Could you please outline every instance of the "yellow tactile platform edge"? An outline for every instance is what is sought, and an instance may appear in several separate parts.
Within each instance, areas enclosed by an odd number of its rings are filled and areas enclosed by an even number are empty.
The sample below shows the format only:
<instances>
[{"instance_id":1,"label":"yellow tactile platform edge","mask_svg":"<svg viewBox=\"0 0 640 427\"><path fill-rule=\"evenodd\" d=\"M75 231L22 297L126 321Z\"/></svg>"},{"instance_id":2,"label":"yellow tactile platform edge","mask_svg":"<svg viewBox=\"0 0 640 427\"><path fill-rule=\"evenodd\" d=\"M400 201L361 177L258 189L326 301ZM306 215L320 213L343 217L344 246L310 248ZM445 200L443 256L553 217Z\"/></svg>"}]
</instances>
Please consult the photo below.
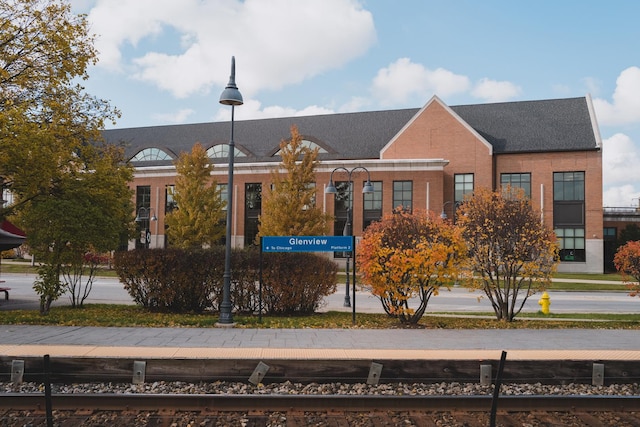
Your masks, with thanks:
<instances>
[{"instance_id":1,"label":"yellow tactile platform edge","mask_svg":"<svg viewBox=\"0 0 640 427\"><path fill-rule=\"evenodd\" d=\"M359 360L394 359L401 360L491 360L500 359L502 350L458 350L344 349L278 348L201 348L179 347L120 347L73 345L0 345L0 355L11 357L39 357L47 354L52 357L139 358L159 359L168 358L197 359L260 359ZM640 350L524 350L512 349L507 351L507 359L512 360L640 360Z\"/></svg>"}]
</instances>

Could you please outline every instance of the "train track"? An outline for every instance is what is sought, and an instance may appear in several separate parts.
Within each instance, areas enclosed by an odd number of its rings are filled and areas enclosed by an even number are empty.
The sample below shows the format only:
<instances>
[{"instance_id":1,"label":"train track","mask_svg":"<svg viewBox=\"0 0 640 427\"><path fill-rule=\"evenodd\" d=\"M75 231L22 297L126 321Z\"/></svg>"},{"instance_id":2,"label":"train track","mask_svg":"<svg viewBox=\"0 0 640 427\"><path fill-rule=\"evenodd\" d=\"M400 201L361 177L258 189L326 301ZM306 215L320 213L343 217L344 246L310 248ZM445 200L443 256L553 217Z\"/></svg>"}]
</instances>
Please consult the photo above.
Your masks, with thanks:
<instances>
[{"instance_id":1,"label":"train track","mask_svg":"<svg viewBox=\"0 0 640 427\"><path fill-rule=\"evenodd\" d=\"M492 401L490 396L413 396L275 395L211 395L55 394L50 398L55 425L84 426L111 425L170 426L195 425L206 426L229 425L293 426L304 425L327 426L335 425L356 426L398 425L409 426L433 425L454 426L488 426ZM504 426L546 426L640 426L640 397L600 396L504 396L498 400L497 426ZM2 394L0 401L0 426L46 425L45 397L40 394Z\"/></svg>"}]
</instances>

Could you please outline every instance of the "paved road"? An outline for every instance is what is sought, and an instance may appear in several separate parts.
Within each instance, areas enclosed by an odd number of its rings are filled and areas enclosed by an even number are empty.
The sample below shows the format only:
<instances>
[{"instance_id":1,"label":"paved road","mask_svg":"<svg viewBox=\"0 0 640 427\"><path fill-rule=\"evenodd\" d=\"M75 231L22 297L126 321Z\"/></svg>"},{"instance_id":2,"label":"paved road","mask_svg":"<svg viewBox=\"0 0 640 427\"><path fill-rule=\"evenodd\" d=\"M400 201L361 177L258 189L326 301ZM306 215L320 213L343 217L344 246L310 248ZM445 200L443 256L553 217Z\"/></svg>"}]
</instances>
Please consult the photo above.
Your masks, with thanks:
<instances>
[{"instance_id":1,"label":"paved road","mask_svg":"<svg viewBox=\"0 0 640 427\"><path fill-rule=\"evenodd\" d=\"M626 292L571 292L549 291L551 299L551 311L557 313L577 313L581 312L600 313L640 313L640 298L629 297ZM471 292L463 288L454 288L450 291L445 290L430 300L427 312L469 312L492 311L489 301L479 292ZM33 282L35 278L34 274L11 273L2 273L2 279L6 281L4 285L12 288L9 301L0 298L0 311L18 309L38 309L38 297L32 289ZM96 303L134 304L131 298L117 279L100 277L95 282L89 297L86 301L87 304ZM365 291L358 291L356 295L356 313L382 313L383 309L377 299ZM336 293L326 298L321 311L335 310L352 311L353 307L344 307L345 285L339 285ZM533 295L527 302L522 312L537 312L541 308L538 304L539 295ZM70 305L69 297L64 295L52 306Z\"/></svg>"}]
</instances>

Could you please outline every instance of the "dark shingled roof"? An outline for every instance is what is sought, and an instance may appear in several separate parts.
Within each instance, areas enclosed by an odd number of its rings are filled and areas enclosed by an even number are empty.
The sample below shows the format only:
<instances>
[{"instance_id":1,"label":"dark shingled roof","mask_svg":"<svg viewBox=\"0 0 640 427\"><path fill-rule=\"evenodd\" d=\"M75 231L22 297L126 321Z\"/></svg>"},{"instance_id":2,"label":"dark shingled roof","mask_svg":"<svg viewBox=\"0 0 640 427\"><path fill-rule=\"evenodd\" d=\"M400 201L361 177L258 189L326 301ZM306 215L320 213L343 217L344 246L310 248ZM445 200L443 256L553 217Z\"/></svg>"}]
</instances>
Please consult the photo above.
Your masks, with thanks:
<instances>
[{"instance_id":1,"label":"dark shingled roof","mask_svg":"<svg viewBox=\"0 0 640 427\"><path fill-rule=\"evenodd\" d=\"M354 159L377 159L381 150L420 109L414 109L365 112L239 121L235 121L234 138L237 148L245 152L248 157L235 157L238 162L274 161L272 155L278 150L280 141L290 137L290 127L296 124L301 135L323 147L328 152L319 156L323 160ZM558 151L578 151L598 149L587 105L587 99L579 98L456 106L450 108L493 145L495 154L504 153ZM190 151L194 143L199 142L206 148L230 142L230 122L207 123L106 130L102 133L108 143L125 143L127 157L131 158L142 149L153 147L160 148L176 156L182 151Z\"/></svg>"},{"instance_id":2,"label":"dark shingled roof","mask_svg":"<svg viewBox=\"0 0 640 427\"><path fill-rule=\"evenodd\" d=\"M494 148L494 153L545 152L552 151L587 151L599 149L594 131L594 124L592 124L586 97L577 98L470 105L451 107L458 115L488 141Z\"/></svg>"}]
</instances>

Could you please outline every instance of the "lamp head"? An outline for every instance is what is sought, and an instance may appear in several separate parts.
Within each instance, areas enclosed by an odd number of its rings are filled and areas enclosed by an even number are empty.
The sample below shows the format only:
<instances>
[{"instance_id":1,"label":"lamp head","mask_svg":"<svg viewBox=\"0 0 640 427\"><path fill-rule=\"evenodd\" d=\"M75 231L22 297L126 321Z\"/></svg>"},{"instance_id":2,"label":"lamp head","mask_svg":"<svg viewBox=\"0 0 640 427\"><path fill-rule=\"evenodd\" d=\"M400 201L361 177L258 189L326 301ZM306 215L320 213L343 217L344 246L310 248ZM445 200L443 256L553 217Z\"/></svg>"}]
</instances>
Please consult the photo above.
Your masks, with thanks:
<instances>
[{"instance_id":1,"label":"lamp head","mask_svg":"<svg viewBox=\"0 0 640 427\"><path fill-rule=\"evenodd\" d=\"M325 189L325 194L337 194L337 190L332 180L331 179L328 185Z\"/></svg>"},{"instance_id":2,"label":"lamp head","mask_svg":"<svg viewBox=\"0 0 640 427\"><path fill-rule=\"evenodd\" d=\"M370 180L367 180L363 188L362 193L366 193L365 194L374 192L374 188Z\"/></svg>"},{"instance_id":3,"label":"lamp head","mask_svg":"<svg viewBox=\"0 0 640 427\"><path fill-rule=\"evenodd\" d=\"M231 73L229 81L227 85L223 91L220 97L219 102L224 105L238 106L243 104L243 99L241 94L236 85L235 80L235 57L232 56L231 69Z\"/></svg>"}]
</instances>

